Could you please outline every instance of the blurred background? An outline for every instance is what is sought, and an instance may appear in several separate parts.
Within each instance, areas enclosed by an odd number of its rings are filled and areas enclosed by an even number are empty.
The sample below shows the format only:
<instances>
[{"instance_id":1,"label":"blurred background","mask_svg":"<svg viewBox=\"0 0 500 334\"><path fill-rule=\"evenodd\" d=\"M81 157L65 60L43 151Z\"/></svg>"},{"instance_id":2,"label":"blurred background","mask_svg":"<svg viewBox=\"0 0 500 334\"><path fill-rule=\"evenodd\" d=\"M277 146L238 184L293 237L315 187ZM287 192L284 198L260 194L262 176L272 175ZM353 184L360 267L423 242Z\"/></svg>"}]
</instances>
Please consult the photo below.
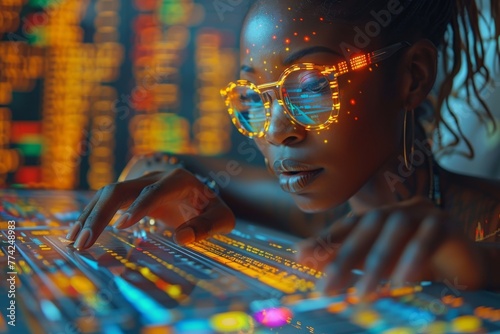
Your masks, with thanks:
<instances>
[{"instance_id":1,"label":"blurred background","mask_svg":"<svg viewBox=\"0 0 500 334\"><path fill-rule=\"evenodd\" d=\"M236 77L238 72L238 38L241 22L252 0L0 0L0 186L58 189L96 189L114 181L132 155L157 151L233 157L238 158L238 147L245 139L233 129L218 90ZM445 156L441 161L448 168L470 174L500 178L500 135L490 135L475 117L461 103L457 94L457 105L465 124L464 129L476 147L476 159L468 160L457 155ZM500 80L493 80L485 97L499 120L500 98L495 83Z\"/></svg>"},{"instance_id":2,"label":"blurred background","mask_svg":"<svg viewBox=\"0 0 500 334\"><path fill-rule=\"evenodd\" d=\"M0 0L0 184L15 187L31 187L60 189L87 188L96 189L114 181L132 155L156 151L199 154L211 156L234 155L236 140L243 140L233 129L218 90L235 78L239 70L237 66L239 27L249 5L249 0L212 0L208 1L176 0Z\"/></svg>"}]
</instances>

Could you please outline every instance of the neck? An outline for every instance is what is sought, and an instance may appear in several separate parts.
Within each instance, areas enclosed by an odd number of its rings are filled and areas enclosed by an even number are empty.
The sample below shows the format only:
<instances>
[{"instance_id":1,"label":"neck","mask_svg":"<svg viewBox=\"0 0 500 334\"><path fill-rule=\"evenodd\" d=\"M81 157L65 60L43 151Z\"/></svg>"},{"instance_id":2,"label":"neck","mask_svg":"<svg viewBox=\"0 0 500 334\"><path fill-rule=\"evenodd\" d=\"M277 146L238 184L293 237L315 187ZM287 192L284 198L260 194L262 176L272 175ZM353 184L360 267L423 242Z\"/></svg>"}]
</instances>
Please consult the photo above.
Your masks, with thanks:
<instances>
[{"instance_id":1,"label":"neck","mask_svg":"<svg viewBox=\"0 0 500 334\"><path fill-rule=\"evenodd\" d=\"M433 164L431 151L423 145L415 145L413 165L408 157L409 169L406 168L404 158L402 153L392 156L370 179L356 194L349 199L349 204L354 214L362 214L366 211L384 206L398 203L416 196L429 197L429 193L433 191L432 186L432 164ZM416 143L425 143L424 136L418 136Z\"/></svg>"}]
</instances>

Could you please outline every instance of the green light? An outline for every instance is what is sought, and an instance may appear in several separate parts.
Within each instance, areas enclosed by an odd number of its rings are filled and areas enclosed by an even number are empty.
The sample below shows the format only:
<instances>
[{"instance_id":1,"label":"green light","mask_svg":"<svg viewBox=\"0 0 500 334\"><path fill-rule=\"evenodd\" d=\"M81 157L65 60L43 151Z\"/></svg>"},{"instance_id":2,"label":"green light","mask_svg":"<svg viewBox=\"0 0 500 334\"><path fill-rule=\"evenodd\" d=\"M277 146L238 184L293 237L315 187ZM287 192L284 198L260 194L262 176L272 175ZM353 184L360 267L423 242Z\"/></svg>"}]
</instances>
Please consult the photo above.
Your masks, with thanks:
<instances>
[{"instance_id":1,"label":"green light","mask_svg":"<svg viewBox=\"0 0 500 334\"><path fill-rule=\"evenodd\" d=\"M59 5L66 0L30 0L29 3L30 6L34 7L38 7L45 8L52 5Z\"/></svg>"},{"instance_id":2,"label":"green light","mask_svg":"<svg viewBox=\"0 0 500 334\"><path fill-rule=\"evenodd\" d=\"M39 46L47 46L48 41L47 40L47 36L45 27L34 27L31 33L26 35L28 36L27 37L29 44Z\"/></svg>"},{"instance_id":3,"label":"green light","mask_svg":"<svg viewBox=\"0 0 500 334\"><path fill-rule=\"evenodd\" d=\"M41 155L42 151L42 144L41 140L38 140L38 138L29 138L27 137L15 144L15 145L19 150L20 151L22 156L27 156L36 157Z\"/></svg>"},{"instance_id":4,"label":"green light","mask_svg":"<svg viewBox=\"0 0 500 334\"><path fill-rule=\"evenodd\" d=\"M173 25L178 24L182 22L186 15L186 8L177 0L163 0L159 12L159 17L161 22L168 25Z\"/></svg>"}]
</instances>

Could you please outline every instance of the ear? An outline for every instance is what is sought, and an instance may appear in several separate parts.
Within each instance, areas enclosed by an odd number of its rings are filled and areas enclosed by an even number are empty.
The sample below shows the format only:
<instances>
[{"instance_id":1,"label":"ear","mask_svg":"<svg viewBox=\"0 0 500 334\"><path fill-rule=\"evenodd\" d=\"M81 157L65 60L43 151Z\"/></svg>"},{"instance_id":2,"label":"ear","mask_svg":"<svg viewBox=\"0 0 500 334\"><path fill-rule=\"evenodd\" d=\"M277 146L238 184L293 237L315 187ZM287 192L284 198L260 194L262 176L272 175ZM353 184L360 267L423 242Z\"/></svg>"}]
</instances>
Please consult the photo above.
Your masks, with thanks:
<instances>
[{"instance_id":1,"label":"ear","mask_svg":"<svg viewBox=\"0 0 500 334\"><path fill-rule=\"evenodd\" d=\"M406 78L408 85L406 85L405 107L409 110L416 109L427 97L435 83L437 72L437 50L433 43L427 39L421 39L413 44L405 54L404 62Z\"/></svg>"}]
</instances>

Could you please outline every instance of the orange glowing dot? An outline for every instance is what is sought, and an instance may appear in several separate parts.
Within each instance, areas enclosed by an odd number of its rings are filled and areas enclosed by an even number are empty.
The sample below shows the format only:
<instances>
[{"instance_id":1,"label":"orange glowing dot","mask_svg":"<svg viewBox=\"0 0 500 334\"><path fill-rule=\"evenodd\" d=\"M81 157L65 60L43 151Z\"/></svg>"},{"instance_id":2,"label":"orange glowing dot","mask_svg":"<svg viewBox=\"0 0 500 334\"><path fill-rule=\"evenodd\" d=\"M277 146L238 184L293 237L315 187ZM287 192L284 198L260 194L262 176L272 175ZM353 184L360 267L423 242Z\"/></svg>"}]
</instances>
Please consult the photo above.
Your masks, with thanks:
<instances>
[{"instance_id":1,"label":"orange glowing dot","mask_svg":"<svg viewBox=\"0 0 500 334\"><path fill-rule=\"evenodd\" d=\"M316 35L316 32L312 32L313 35Z\"/></svg>"},{"instance_id":2,"label":"orange glowing dot","mask_svg":"<svg viewBox=\"0 0 500 334\"><path fill-rule=\"evenodd\" d=\"M249 52L249 49L246 49L246 54L249 54L250 50Z\"/></svg>"},{"instance_id":3,"label":"orange glowing dot","mask_svg":"<svg viewBox=\"0 0 500 334\"><path fill-rule=\"evenodd\" d=\"M306 37L305 35L304 40L306 42L310 41L310 39L307 35Z\"/></svg>"},{"instance_id":4,"label":"orange glowing dot","mask_svg":"<svg viewBox=\"0 0 500 334\"><path fill-rule=\"evenodd\" d=\"M296 32L294 32L294 36L297 36L299 34Z\"/></svg>"},{"instance_id":5,"label":"orange glowing dot","mask_svg":"<svg viewBox=\"0 0 500 334\"><path fill-rule=\"evenodd\" d=\"M355 104L356 106L356 100L355 99L351 99L350 102L350 104L354 106Z\"/></svg>"},{"instance_id":6,"label":"orange glowing dot","mask_svg":"<svg viewBox=\"0 0 500 334\"><path fill-rule=\"evenodd\" d=\"M290 44L290 39L285 39L285 43L288 44Z\"/></svg>"},{"instance_id":7,"label":"orange glowing dot","mask_svg":"<svg viewBox=\"0 0 500 334\"><path fill-rule=\"evenodd\" d=\"M291 7L288 7L288 10L291 11Z\"/></svg>"},{"instance_id":8,"label":"orange glowing dot","mask_svg":"<svg viewBox=\"0 0 500 334\"><path fill-rule=\"evenodd\" d=\"M357 117L355 117L354 120L357 121L360 119Z\"/></svg>"},{"instance_id":9,"label":"orange glowing dot","mask_svg":"<svg viewBox=\"0 0 500 334\"><path fill-rule=\"evenodd\" d=\"M325 19L322 17L320 17L320 21L323 21Z\"/></svg>"},{"instance_id":10,"label":"orange glowing dot","mask_svg":"<svg viewBox=\"0 0 500 334\"><path fill-rule=\"evenodd\" d=\"M300 18L300 21L303 21L303 18Z\"/></svg>"},{"instance_id":11,"label":"orange glowing dot","mask_svg":"<svg viewBox=\"0 0 500 334\"><path fill-rule=\"evenodd\" d=\"M324 143L327 144L328 142L328 140L324 140Z\"/></svg>"}]
</instances>

